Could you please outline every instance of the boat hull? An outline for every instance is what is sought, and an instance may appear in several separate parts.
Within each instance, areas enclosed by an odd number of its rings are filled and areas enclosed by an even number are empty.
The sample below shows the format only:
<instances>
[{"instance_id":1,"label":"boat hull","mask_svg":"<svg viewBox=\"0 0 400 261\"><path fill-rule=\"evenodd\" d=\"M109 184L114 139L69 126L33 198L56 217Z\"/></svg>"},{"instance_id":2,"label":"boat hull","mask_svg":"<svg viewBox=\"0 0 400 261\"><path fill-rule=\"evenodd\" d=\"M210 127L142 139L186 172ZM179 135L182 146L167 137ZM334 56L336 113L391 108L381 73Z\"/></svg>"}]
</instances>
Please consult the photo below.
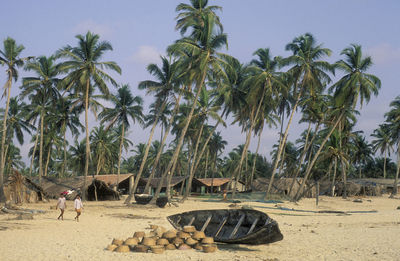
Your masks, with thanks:
<instances>
[{"instance_id":1,"label":"boat hull","mask_svg":"<svg viewBox=\"0 0 400 261\"><path fill-rule=\"evenodd\" d=\"M257 210L247 209L239 209L235 210L231 209L221 209L217 210L207 210L191 211L178 214L167 217L168 221L178 230L182 230L184 226L190 225L195 226L196 230L202 231L209 237L213 237L215 242L219 242L237 244L252 244L256 245L261 244L267 244L282 240L283 236L276 221L272 219L266 214Z\"/></svg>"}]
</instances>

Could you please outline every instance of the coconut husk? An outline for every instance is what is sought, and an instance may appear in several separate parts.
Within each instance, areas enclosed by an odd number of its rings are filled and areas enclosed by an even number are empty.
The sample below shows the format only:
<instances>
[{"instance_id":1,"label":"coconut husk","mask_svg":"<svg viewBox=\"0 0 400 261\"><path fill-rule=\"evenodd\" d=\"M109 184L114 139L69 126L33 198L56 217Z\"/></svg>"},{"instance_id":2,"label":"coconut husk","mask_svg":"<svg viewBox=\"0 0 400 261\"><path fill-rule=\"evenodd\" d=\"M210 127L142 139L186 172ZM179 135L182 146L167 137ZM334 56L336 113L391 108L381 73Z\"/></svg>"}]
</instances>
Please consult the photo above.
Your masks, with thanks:
<instances>
[{"instance_id":1,"label":"coconut husk","mask_svg":"<svg viewBox=\"0 0 400 261\"><path fill-rule=\"evenodd\" d=\"M177 248L180 250L188 250L192 248L188 245L184 243L183 243Z\"/></svg>"},{"instance_id":2,"label":"coconut husk","mask_svg":"<svg viewBox=\"0 0 400 261\"><path fill-rule=\"evenodd\" d=\"M194 249L202 251L203 249L203 245L199 243L197 243L194 247Z\"/></svg>"},{"instance_id":3,"label":"coconut husk","mask_svg":"<svg viewBox=\"0 0 400 261\"><path fill-rule=\"evenodd\" d=\"M189 238L186 239L185 242L187 245L192 246L193 246L198 243L198 241L194 239L189 237Z\"/></svg>"},{"instance_id":4,"label":"coconut husk","mask_svg":"<svg viewBox=\"0 0 400 261\"><path fill-rule=\"evenodd\" d=\"M204 244L213 244L214 243L214 239L211 237L204 237L206 238L202 239L201 243Z\"/></svg>"},{"instance_id":5,"label":"coconut husk","mask_svg":"<svg viewBox=\"0 0 400 261\"><path fill-rule=\"evenodd\" d=\"M139 243L139 239L135 237L133 237L126 239L124 242L124 244L129 246L132 245L137 245Z\"/></svg>"},{"instance_id":6,"label":"coconut husk","mask_svg":"<svg viewBox=\"0 0 400 261\"><path fill-rule=\"evenodd\" d=\"M109 244L111 245L108 245L106 249L110 251L114 251L118 246L113 244Z\"/></svg>"},{"instance_id":7,"label":"coconut husk","mask_svg":"<svg viewBox=\"0 0 400 261\"><path fill-rule=\"evenodd\" d=\"M159 237L162 237L164 233L165 231L166 233L166 229L165 228L160 226L161 227L158 227L152 231Z\"/></svg>"},{"instance_id":8,"label":"coconut husk","mask_svg":"<svg viewBox=\"0 0 400 261\"><path fill-rule=\"evenodd\" d=\"M177 233L177 237L184 239L186 239L190 237L190 234L186 232L180 231Z\"/></svg>"},{"instance_id":9,"label":"coconut husk","mask_svg":"<svg viewBox=\"0 0 400 261\"><path fill-rule=\"evenodd\" d=\"M142 238L145 236L145 232L143 231L138 231L134 233L133 237Z\"/></svg>"},{"instance_id":10,"label":"coconut husk","mask_svg":"<svg viewBox=\"0 0 400 261\"><path fill-rule=\"evenodd\" d=\"M115 245L119 246L123 244L125 242L121 239L117 239L115 237L112 242L113 245Z\"/></svg>"},{"instance_id":11,"label":"coconut husk","mask_svg":"<svg viewBox=\"0 0 400 261\"><path fill-rule=\"evenodd\" d=\"M176 248L174 244L169 244L165 246L166 250L176 250Z\"/></svg>"},{"instance_id":12,"label":"coconut husk","mask_svg":"<svg viewBox=\"0 0 400 261\"><path fill-rule=\"evenodd\" d=\"M157 245L161 245L164 246L169 244L169 241L168 240L164 238L161 238L157 240L156 243Z\"/></svg>"},{"instance_id":13,"label":"coconut husk","mask_svg":"<svg viewBox=\"0 0 400 261\"><path fill-rule=\"evenodd\" d=\"M173 239L172 242L174 244L178 246L179 245L183 243L183 239L177 237Z\"/></svg>"},{"instance_id":14,"label":"coconut husk","mask_svg":"<svg viewBox=\"0 0 400 261\"><path fill-rule=\"evenodd\" d=\"M211 253L216 252L217 248L218 247L214 244L204 244L203 247L203 251L206 253Z\"/></svg>"},{"instance_id":15,"label":"coconut husk","mask_svg":"<svg viewBox=\"0 0 400 261\"><path fill-rule=\"evenodd\" d=\"M150 229L154 229L153 230L158 228L160 226L152 224L150 225Z\"/></svg>"},{"instance_id":16,"label":"coconut husk","mask_svg":"<svg viewBox=\"0 0 400 261\"><path fill-rule=\"evenodd\" d=\"M192 238L197 239L195 240L199 240L202 239L206 237L204 232L200 231L195 231L192 236Z\"/></svg>"},{"instance_id":17,"label":"coconut husk","mask_svg":"<svg viewBox=\"0 0 400 261\"><path fill-rule=\"evenodd\" d=\"M119 246L113 251L118 252L130 252L130 250L129 246L125 245L121 245Z\"/></svg>"},{"instance_id":18,"label":"coconut husk","mask_svg":"<svg viewBox=\"0 0 400 261\"><path fill-rule=\"evenodd\" d=\"M151 246L151 251L156 254L162 254L165 250L164 246L156 245L158 246Z\"/></svg>"},{"instance_id":19,"label":"coconut husk","mask_svg":"<svg viewBox=\"0 0 400 261\"><path fill-rule=\"evenodd\" d=\"M172 239L176 237L176 231L172 230L170 230L165 232L164 232L162 236L164 238L168 239Z\"/></svg>"},{"instance_id":20,"label":"coconut husk","mask_svg":"<svg viewBox=\"0 0 400 261\"><path fill-rule=\"evenodd\" d=\"M152 246L156 245L156 240L154 238L150 237L144 237L142 241L142 244L146 246Z\"/></svg>"},{"instance_id":21,"label":"coconut husk","mask_svg":"<svg viewBox=\"0 0 400 261\"><path fill-rule=\"evenodd\" d=\"M144 237L154 237L158 235L153 231L149 231L151 232L146 233Z\"/></svg>"},{"instance_id":22,"label":"coconut husk","mask_svg":"<svg viewBox=\"0 0 400 261\"><path fill-rule=\"evenodd\" d=\"M196 231L196 228L193 226L184 226L183 231L188 233L192 233Z\"/></svg>"},{"instance_id":23,"label":"coconut husk","mask_svg":"<svg viewBox=\"0 0 400 261\"><path fill-rule=\"evenodd\" d=\"M149 248L148 246L142 245L137 245L134 247L134 251L137 252L147 252Z\"/></svg>"}]
</instances>

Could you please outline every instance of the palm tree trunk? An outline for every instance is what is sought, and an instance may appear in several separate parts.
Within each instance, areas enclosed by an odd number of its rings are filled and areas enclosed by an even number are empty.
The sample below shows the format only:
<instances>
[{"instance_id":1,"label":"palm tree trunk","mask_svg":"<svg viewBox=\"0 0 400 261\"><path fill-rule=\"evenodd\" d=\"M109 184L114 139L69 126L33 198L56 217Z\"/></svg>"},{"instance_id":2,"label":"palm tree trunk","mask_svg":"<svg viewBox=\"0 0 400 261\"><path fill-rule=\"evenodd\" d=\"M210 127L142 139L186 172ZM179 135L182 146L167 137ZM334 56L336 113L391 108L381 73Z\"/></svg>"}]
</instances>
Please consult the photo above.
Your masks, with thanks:
<instances>
[{"instance_id":1,"label":"palm tree trunk","mask_svg":"<svg viewBox=\"0 0 400 261\"><path fill-rule=\"evenodd\" d=\"M89 135L88 116L88 109L89 91L90 85L89 78L86 83L85 103L85 118L86 138L85 164L84 181L82 191L82 198L85 202L86 198L86 191L87 181L86 181L88 173L89 165L90 150Z\"/></svg>"},{"instance_id":2,"label":"palm tree trunk","mask_svg":"<svg viewBox=\"0 0 400 261\"><path fill-rule=\"evenodd\" d=\"M65 172L67 161L67 156L66 139L66 127L64 122L63 131L64 132L63 139L64 155L64 159L61 175L63 177L65 176Z\"/></svg>"},{"instance_id":3,"label":"palm tree trunk","mask_svg":"<svg viewBox=\"0 0 400 261\"><path fill-rule=\"evenodd\" d=\"M122 121L122 127L121 140L119 150L118 162L117 177L117 182L116 187L118 192L119 181L120 179L120 166L122 154L122 149L123 143L125 132L125 125Z\"/></svg>"},{"instance_id":4,"label":"palm tree trunk","mask_svg":"<svg viewBox=\"0 0 400 261\"><path fill-rule=\"evenodd\" d=\"M196 86L197 92L193 100L193 104L192 105L191 110L186 121L184 128L179 139L177 147L174 152L173 156L165 172L166 173L170 172L170 175L168 176L167 187L166 195L169 200L170 196L170 183L176 167L177 161L183 142L185 136L191 120L193 115L194 110L203 85L206 77L207 71L205 68L203 74L201 77L200 81L197 82Z\"/></svg>"},{"instance_id":5,"label":"palm tree trunk","mask_svg":"<svg viewBox=\"0 0 400 261\"><path fill-rule=\"evenodd\" d=\"M2 136L1 146L0 157L0 202L1 202L5 201L5 197L3 188L4 180L4 176L5 150L4 152L5 147L5 143L7 131L7 118L9 109L10 97L10 92L12 84L12 71L8 70L9 75L7 83L8 87L7 88L7 98L6 109L4 113L3 125Z\"/></svg>"},{"instance_id":6,"label":"palm tree trunk","mask_svg":"<svg viewBox=\"0 0 400 261\"><path fill-rule=\"evenodd\" d=\"M386 179L386 163L387 155L387 151L385 148L384 155L384 159L383 174L383 178Z\"/></svg>"},{"instance_id":7,"label":"palm tree trunk","mask_svg":"<svg viewBox=\"0 0 400 261\"><path fill-rule=\"evenodd\" d=\"M33 151L30 167L29 174L30 178L32 175L33 163L37 147L39 136L39 131L37 131L36 138L35 137L35 142ZM38 128L39 130L39 125ZM40 126L40 123L39 124Z\"/></svg>"},{"instance_id":8,"label":"palm tree trunk","mask_svg":"<svg viewBox=\"0 0 400 261\"><path fill-rule=\"evenodd\" d=\"M42 184L41 182L43 171L42 165L43 161L43 146L44 124L44 111L42 108L41 112L40 121L41 121L40 132L41 132L40 136L39 153L39 182L40 186Z\"/></svg>"},{"instance_id":9,"label":"palm tree trunk","mask_svg":"<svg viewBox=\"0 0 400 261\"><path fill-rule=\"evenodd\" d=\"M280 143L279 146L276 159L275 160L271 176L268 186L267 191L264 198L266 200L268 199L272 186L274 179L277 167L280 160L281 154L283 150L283 145L284 143L285 145L288 134L289 128L293 119L295 112L299 103L302 91L301 89L299 93L291 112L291 113L283 138Z\"/></svg>"},{"instance_id":10,"label":"palm tree trunk","mask_svg":"<svg viewBox=\"0 0 400 261\"><path fill-rule=\"evenodd\" d=\"M296 194L295 198L296 202L300 198L306 182L311 172L311 170L320 154L324 146L338 125L344 114L344 112L342 112L340 116L338 118L336 122L321 144L318 150L314 156L312 160L309 164L307 168L305 176L303 181L299 189Z\"/></svg>"},{"instance_id":11,"label":"palm tree trunk","mask_svg":"<svg viewBox=\"0 0 400 261\"><path fill-rule=\"evenodd\" d=\"M166 130L165 130L163 138L160 144L160 147L157 153L155 161L153 165L151 174L150 175L146 184L145 190L145 194L149 189L150 183L152 179L153 178L163 151L163 148L172 126L174 121L174 119L178 111L179 107L180 100L182 96L185 86L181 86L183 87L180 89L178 98L176 100L174 108ZM158 197L161 190L162 184L163 183L160 182L157 187L156 191L153 197L152 202L156 202L155 201ZM165 178L166 177L162 175L161 177L161 181Z\"/></svg>"},{"instance_id":12,"label":"palm tree trunk","mask_svg":"<svg viewBox=\"0 0 400 261\"><path fill-rule=\"evenodd\" d=\"M253 182L255 170L256 163L258 156L259 147L260 147L261 136L263 129L264 128L262 128L259 133L258 138L257 146L255 156L255 160L254 158L251 174L249 181L249 184L247 184L246 189L250 189Z\"/></svg>"},{"instance_id":13,"label":"palm tree trunk","mask_svg":"<svg viewBox=\"0 0 400 261\"><path fill-rule=\"evenodd\" d=\"M400 168L400 142L398 142L398 146L397 159L397 169L392 192L390 196L392 199L396 194L397 196L398 190L398 183Z\"/></svg>"},{"instance_id":14,"label":"palm tree trunk","mask_svg":"<svg viewBox=\"0 0 400 261\"><path fill-rule=\"evenodd\" d=\"M331 185L331 190L330 188L331 193L331 197L334 197L334 189L336 180L337 164L337 158L335 155L334 164L334 172Z\"/></svg>"},{"instance_id":15,"label":"palm tree trunk","mask_svg":"<svg viewBox=\"0 0 400 261\"><path fill-rule=\"evenodd\" d=\"M48 153L45 166L44 171L44 176L48 177L47 176L48 170L48 167L50 159L51 151L50 144L49 146Z\"/></svg>"},{"instance_id":16,"label":"palm tree trunk","mask_svg":"<svg viewBox=\"0 0 400 261\"><path fill-rule=\"evenodd\" d=\"M135 193L140 179L148 156L152 141L156 126L157 126L158 120L165 108L167 103L167 100L165 100L162 105L160 109L159 113L157 113L156 118L153 124L150 134L145 150L144 154L140 167L138 174L136 176L135 182L133 188L131 192L133 194ZM132 198L131 194L130 196L129 200L131 200L131 196ZM128 203L130 202L125 202Z\"/></svg>"},{"instance_id":17,"label":"palm tree trunk","mask_svg":"<svg viewBox=\"0 0 400 261\"><path fill-rule=\"evenodd\" d=\"M347 178L346 165L342 158L341 160L342 170L343 186L343 191L342 198L345 199L347 198Z\"/></svg>"},{"instance_id":18,"label":"palm tree trunk","mask_svg":"<svg viewBox=\"0 0 400 261\"><path fill-rule=\"evenodd\" d=\"M207 174L208 164L209 150L207 150L206 155L206 161L205 165L204 178L207 178Z\"/></svg>"}]
</instances>

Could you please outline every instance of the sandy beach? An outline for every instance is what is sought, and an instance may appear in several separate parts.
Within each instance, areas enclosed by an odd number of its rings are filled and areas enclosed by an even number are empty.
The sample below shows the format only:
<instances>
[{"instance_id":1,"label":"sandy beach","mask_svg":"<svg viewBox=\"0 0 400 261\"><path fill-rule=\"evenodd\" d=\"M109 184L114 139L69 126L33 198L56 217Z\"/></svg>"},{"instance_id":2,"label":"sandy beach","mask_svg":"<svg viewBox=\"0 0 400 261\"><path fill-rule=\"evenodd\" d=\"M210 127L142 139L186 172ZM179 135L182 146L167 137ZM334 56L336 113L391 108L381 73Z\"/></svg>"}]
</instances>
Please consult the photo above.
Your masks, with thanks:
<instances>
[{"instance_id":1,"label":"sandy beach","mask_svg":"<svg viewBox=\"0 0 400 261\"><path fill-rule=\"evenodd\" d=\"M168 206L163 209L143 207L126 207L122 201L85 202L80 222L74 221L73 201L68 201L64 221L56 220L60 211L50 208L56 205L55 199L47 203L25 204L22 208L46 210L45 214L35 214L33 220L16 220L13 214L0 214L0 260L141 260L337 260L400 260L400 212L397 208L400 204L400 199L390 199L386 195L382 197L373 197L363 198L361 203L353 202L354 198L343 199L339 198L321 197L317 208L314 199L304 199L296 204L291 202L275 203L245 202L239 203L239 207L245 205L264 212L277 221L284 236L284 240L268 245L218 245L219 249L216 253L208 254L194 250L178 251L167 251L163 254L141 253L115 253L104 249L115 238L127 239L136 231L146 231L150 224L157 224L172 228L166 219L168 215L190 210L228 208L231 203L223 202L210 202L200 199L193 198L178 206ZM349 214L321 213L314 212L319 210L353 211ZM282 207L308 211L288 211L277 208ZM377 213L363 213L375 209Z\"/></svg>"}]
</instances>

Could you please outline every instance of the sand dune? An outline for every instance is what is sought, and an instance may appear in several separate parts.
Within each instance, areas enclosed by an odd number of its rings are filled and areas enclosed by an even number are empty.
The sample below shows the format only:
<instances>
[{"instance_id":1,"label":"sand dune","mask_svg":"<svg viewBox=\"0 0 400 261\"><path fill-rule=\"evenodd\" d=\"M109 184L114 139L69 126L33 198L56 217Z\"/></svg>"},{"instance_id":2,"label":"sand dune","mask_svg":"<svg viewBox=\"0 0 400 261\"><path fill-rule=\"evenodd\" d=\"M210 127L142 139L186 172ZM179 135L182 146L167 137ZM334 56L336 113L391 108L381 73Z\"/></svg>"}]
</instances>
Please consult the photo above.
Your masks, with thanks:
<instances>
[{"instance_id":1,"label":"sand dune","mask_svg":"<svg viewBox=\"0 0 400 261\"><path fill-rule=\"evenodd\" d=\"M353 202L354 198L343 199L339 198L322 197L317 208L314 199L303 199L297 204L286 202L279 204L270 204L255 202L244 202L238 205L249 205L258 210L265 212L278 222L284 237L282 241L267 245L256 246L240 245L219 245L219 250L215 253L209 254L193 250L181 251L167 251L163 254L121 253L110 252L104 249L115 238L128 238L136 231L143 231L151 224L157 224L172 228L165 217L180 212L199 209L229 208L230 203L220 202L207 202L193 198L178 206L174 206L163 208L125 207L123 200L116 202L87 202L79 223L74 221L73 201L68 203L64 221L57 220L58 210L50 209L56 202L29 204L21 206L25 208L46 210L46 214L36 214L33 220L15 220L15 215L7 214L0 214L0 260L159 260L309 260L400 260L400 210L396 210L400 203L400 199L390 199L386 196L363 198L361 203ZM314 213L319 210L352 211L360 211L360 213L342 214ZM292 208L311 211L286 211L276 207ZM363 213L361 212L375 210L377 213Z\"/></svg>"}]
</instances>

